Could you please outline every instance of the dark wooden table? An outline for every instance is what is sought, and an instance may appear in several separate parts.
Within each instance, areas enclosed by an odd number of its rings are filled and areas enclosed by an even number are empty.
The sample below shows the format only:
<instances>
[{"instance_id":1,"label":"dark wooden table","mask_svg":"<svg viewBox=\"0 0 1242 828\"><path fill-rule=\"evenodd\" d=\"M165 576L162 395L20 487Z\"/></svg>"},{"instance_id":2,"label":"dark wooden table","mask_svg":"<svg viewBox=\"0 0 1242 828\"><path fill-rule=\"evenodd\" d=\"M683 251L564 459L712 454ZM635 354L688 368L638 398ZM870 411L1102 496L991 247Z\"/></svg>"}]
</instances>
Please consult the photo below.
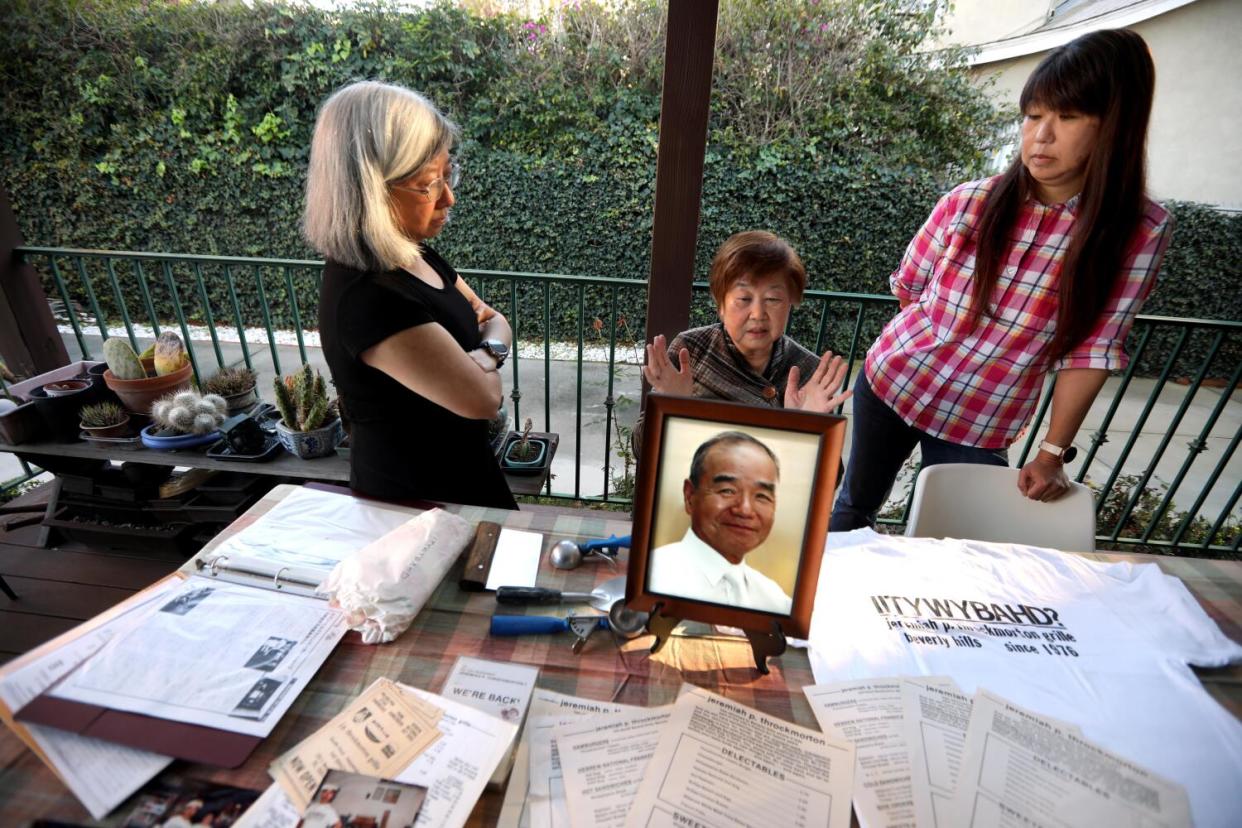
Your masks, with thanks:
<instances>
[{"instance_id":1,"label":"dark wooden table","mask_svg":"<svg viewBox=\"0 0 1242 828\"><path fill-rule=\"evenodd\" d=\"M459 654L540 667L538 686L574 695L647 707L674 702L682 682L688 681L775 716L816 730L818 726L801 687L815 682L805 649L791 648L775 660L770 675L756 674L746 639L729 636L674 636L658 655L649 655L650 635L619 643L604 635L595 635L579 655L572 652L568 635L493 637L487 631L496 606L493 595L458 589L461 563L450 572L408 631L391 644L364 646L356 633L348 634L273 732L242 767L230 771L179 762L169 771L259 790L272 783L266 769L274 759L322 726L379 675L437 692ZM493 520L509 527L545 533L539 585L565 590L588 591L615 573L609 566L587 565L568 571L551 568L546 551L560 538L584 539L629 534L630 523L614 513L534 507L517 513L451 505L447 508L470 521ZM116 827L134 804L132 800L115 811L104 823L90 823L84 810L11 729L0 729L0 825L20 825L39 817ZM1228 637L1242 642L1242 563L1118 553L1081 554L1093 560L1157 564L1166 573L1178 576ZM1212 670L1195 670L1207 691L1234 714L1242 718L1242 665ZM264 514L291 490L278 486L214 540L204 552ZM498 818L502 792L488 789L479 802L467 825L493 825ZM525 612L547 612L547 608L531 607Z\"/></svg>"}]
</instances>

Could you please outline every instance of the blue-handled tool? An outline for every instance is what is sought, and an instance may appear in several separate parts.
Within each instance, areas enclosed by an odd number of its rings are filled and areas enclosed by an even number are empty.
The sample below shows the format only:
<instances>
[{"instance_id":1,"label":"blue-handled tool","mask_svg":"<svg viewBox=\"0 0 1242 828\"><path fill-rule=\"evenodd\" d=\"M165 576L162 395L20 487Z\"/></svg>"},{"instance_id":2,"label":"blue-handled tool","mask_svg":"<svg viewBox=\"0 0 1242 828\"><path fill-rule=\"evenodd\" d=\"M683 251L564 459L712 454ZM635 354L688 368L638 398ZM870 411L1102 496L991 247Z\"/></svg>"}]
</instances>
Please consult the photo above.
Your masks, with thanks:
<instances>
[{"instance_id":1,"label":"blue-handled tool","mask_svg":"<svg viewBox=\"0 0 1242 828\"><path fill-rule=\"evenodd\" d=\"M490 631L492 635L505 636L558 633L569 631L575 635L575 642L572 648L575 653L579 652L592 633L598 629L608 629L609 625L607 616L570 616L566 618L540 616L494 615L491 620Z\"/></svg>"}]
</instances>

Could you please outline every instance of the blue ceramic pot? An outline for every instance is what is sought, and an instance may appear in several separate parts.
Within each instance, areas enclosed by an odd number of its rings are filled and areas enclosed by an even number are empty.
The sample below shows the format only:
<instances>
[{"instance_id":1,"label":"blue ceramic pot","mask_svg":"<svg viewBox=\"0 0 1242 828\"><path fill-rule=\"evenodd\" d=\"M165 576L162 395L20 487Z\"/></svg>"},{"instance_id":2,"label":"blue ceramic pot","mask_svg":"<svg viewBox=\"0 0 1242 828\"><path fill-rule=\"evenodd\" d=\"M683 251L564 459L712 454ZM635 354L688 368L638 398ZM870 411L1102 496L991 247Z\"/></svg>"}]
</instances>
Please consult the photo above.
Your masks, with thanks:
<instances>
[{"instance_id":1,"label":"blue ceramic pot","mask_svg":"<svg viewBox=\"0 0 1242 828\"><path fill-rule=\"evenodd\" d=\"M289 429L281 422L276 422L277 435L281 443L289 452L302 459L311 459L331 455L343 438L343 430L340 419L336 419L320 428L305 432Z\"/></svg>"},{"instance_id":2,"label":"blue ceramic pot","mask_svg":"<svg viewBox=\"0 0 1242 828\"><path fill-rule=\"evenodd\" d=\"M173 436L156 436L155 432L159 430L159 426L152 424L141 430L141 438L143 445L149 448L159 450L174 450L200 447L209 445L219 440L222 435L217 429L205 434L181 434Z\"/></svg>"}]
</instances>

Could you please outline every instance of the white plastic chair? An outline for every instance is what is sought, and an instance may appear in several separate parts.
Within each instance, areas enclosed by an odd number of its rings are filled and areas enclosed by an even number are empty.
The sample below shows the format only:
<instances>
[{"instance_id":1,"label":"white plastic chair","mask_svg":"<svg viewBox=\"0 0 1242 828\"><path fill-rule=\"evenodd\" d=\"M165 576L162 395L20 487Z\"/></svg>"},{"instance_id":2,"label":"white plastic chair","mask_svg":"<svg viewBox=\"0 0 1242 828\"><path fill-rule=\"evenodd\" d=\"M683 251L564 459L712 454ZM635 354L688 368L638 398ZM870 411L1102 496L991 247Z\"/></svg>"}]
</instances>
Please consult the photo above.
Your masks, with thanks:
<instances>
[{"instance_id":1,"label":"white plastic chair","mask_svg":"<svg viewBox=\"0 0 1242 828\"><path fill-rule=\"evenodd\" d=\"M923 468L916 481L913 500L905 534L912 537L957 538L994 542L1014 543L1072 551L1095 551L1095 510L1092 491L1084 485L1071 481L1071 490L1056 501L1042 502L1028 499L1019 492L1017 485L1019 470L1014 468L973 464L940 464Z\"/></svg>"}]
</instances>

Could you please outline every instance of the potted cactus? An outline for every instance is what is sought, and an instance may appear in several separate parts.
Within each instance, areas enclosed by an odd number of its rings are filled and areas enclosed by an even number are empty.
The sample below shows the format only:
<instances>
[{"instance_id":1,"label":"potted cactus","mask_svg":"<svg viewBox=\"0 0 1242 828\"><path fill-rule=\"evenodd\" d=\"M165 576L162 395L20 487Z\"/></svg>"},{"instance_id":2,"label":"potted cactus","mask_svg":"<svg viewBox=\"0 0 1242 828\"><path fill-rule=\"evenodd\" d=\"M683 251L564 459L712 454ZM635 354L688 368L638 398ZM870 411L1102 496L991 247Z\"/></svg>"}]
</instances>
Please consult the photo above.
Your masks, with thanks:
<instances>
[{"instance_id":1,"label":"potted cactus","mask_svg":"<svg viewBox=\"0 0 1242 828\"><path fill-rule=\"evenodd\" d=\"M141 431L142 443L149 448L168 450L195 447L212 443L220 438L219 427L226 415L227 407L224 399L216 395L202 394L192 391L184 391L158 399L151 408L152 424Z\"/></svg>"},{"instance_id":2,"label":"potted cactus","mask_svg":"<svg viewBox=\"0 0 1242 828\"><path fill-rule=\"evenodd\" d=\"M103 352L108 368L104 373L104 381L130 412L146 415L157 398L190 388L192 368L181 339L174 332L166 331L161 333L152 350L150 370L125 340L116 337L108 339L103 346Z\"/></svg>"},{"instance_id":3,"label":"potted cactus","mask_svg":"<svg viewBox=\"0 0 1242 828\"><path fill-rule=\"evenodd\" d=\"M79 414L81 430L90 438L111 438L127 436L130 417L128 412L119 404L109 401L84 406L80 410Z\"/></svg>"},{"instance_id":4,"label":"potted cactus","mask_svg":"<svg viewBox=\"0 0 1242 828\"><path fill-rule=\"evenodd\" d=\"M528 417L525 422L522 433L510 432L508 440L501 456L501 465L506 471L517 474L536 474L542 472L550 462L548 442L547 438L531 436L533 421Z\"/></svg>"},{"instance_id":5,"label":"potted cactus","mask_svg":"<svg viewBox=\"0 0 1242 828\"><path fill-rule=\"evenodd\" d=\"M274 381L276 405L282 419L276 423L277 435L286 449L300 458L309 459L326 456L333 453L342 436L341 422L329 399L325 382L321 375L308 364L304 364L297 372Z\"/></svg>"},{"instance_id":6,"label":"potted cactus","mask_svg":"<svg viewBox=\"0 0 1242 828\"><path fill-rule=\"evenodd\" d=\"M249 368L240 367L223 368L203 383L202 390L206 393L218 395L225 400L230 415L251 409L258 401L256 372Z\"/></svg>"}]
</instances>

